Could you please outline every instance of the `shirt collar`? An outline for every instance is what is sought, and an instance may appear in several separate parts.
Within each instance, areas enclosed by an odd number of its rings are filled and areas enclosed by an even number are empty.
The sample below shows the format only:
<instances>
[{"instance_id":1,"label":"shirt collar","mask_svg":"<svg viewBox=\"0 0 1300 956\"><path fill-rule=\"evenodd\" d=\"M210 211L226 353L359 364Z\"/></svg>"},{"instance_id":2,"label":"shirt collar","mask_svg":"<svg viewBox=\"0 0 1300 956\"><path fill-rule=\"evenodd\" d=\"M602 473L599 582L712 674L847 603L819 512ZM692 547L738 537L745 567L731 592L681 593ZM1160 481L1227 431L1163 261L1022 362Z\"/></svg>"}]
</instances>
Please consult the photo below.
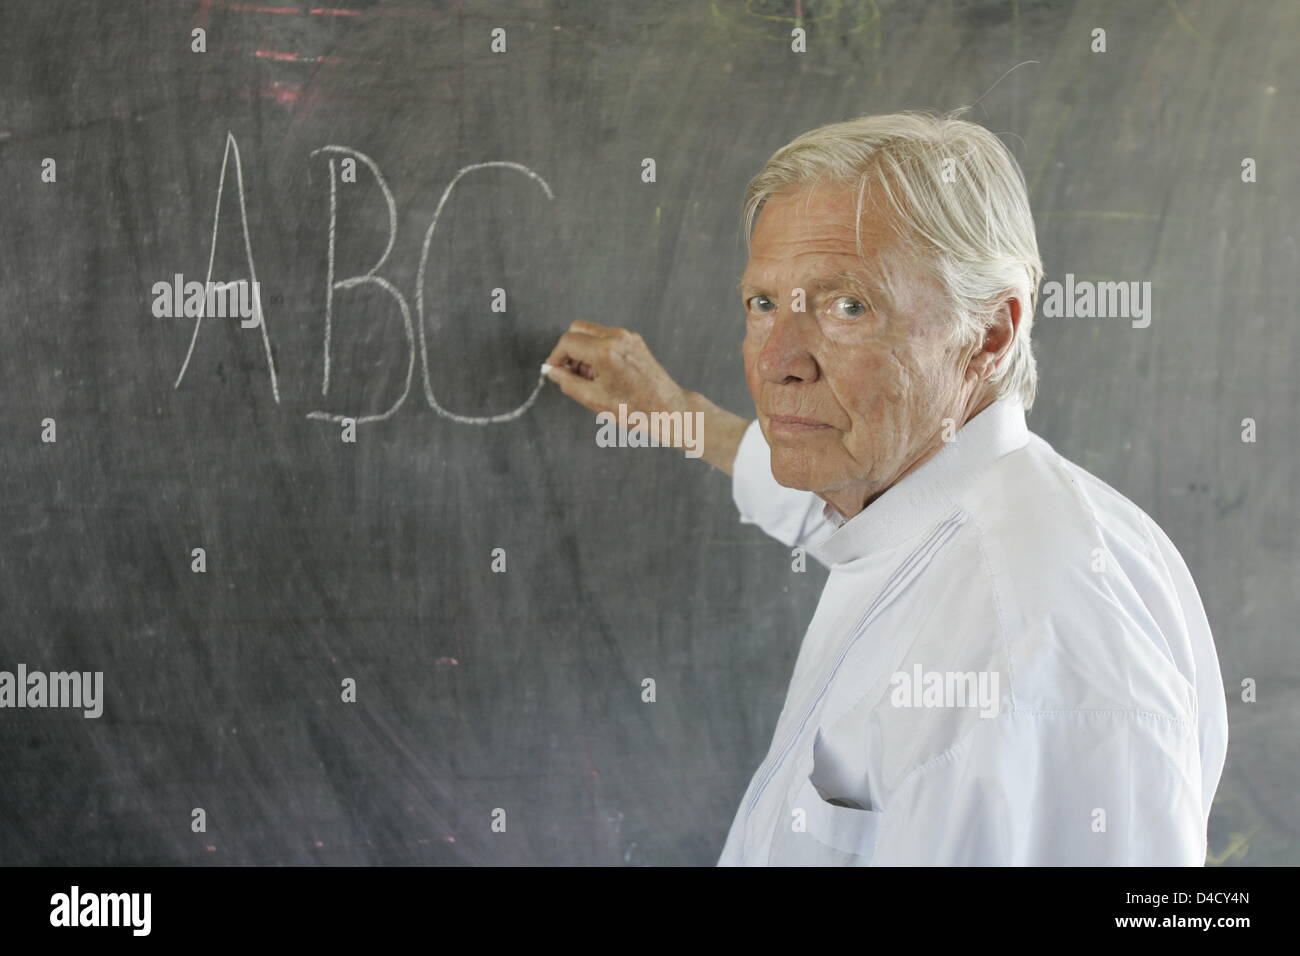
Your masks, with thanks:
<instances>
[{"instance_id":1,"label":"shirt collar","mask_svg":"<svg viewBox=\"0 0 1300 956\"><path fill-rule=\"evenodd\" d=\"M995 401L961 427L954 438L917 469L903 477L856 515L847 520L828 502L822 512L837 529L817 547L819 552L830 564L844 564L895 545L930 528L956 505L958 496L977 479L980 472L1005 455L1026 446L1029 436L1020 399L1008 397Z\"/></svg>"}]
</instances>

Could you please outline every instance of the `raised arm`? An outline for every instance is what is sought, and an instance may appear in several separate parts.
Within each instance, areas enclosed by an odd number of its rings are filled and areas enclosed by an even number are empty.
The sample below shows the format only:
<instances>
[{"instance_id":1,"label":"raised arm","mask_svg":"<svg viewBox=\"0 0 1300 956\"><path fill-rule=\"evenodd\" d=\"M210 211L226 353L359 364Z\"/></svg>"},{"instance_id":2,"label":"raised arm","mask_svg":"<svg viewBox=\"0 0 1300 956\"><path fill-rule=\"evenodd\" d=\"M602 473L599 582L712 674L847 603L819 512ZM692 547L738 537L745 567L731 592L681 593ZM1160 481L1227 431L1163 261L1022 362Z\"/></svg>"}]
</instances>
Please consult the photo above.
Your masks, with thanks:
<instances>
[{"instance_id":1,"label":"raised arm","mask_svg":"<svg viewBox=\"0 0 1300 956\"><path fill-rule=\"evenodd\" d=\"M722 409L700 393L681 388L655 358L639 334L631 330L578 320L563 334L547 359L548 377L566 395L595 412L617 413L620 404L649 416L654 412L702 413L701 458L733 478L733 496L743 522L755 524L771 536L791 547L813 547L834 529L823 514L824 503L815 493L782 487L772 475L769 450L758 423ZM656 438L660 444L681 447L680 434L670 428Z\"/></svg>"}]
</instances>

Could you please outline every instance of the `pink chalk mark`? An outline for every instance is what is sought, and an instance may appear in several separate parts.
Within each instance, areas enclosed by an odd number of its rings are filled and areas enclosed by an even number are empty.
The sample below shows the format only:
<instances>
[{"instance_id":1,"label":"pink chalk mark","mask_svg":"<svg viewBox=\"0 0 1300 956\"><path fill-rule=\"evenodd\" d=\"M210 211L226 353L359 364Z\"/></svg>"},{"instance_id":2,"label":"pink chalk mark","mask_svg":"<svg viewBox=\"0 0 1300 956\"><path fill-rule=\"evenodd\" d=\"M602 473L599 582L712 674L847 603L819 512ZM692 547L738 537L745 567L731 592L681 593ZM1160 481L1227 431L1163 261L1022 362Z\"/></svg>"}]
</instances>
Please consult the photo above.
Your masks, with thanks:
<instances>
[{"instance_id":1,"label":"pink chalk mark","mask_svg":"<svg viewBox=\"0 0 1300 956\"><path fill-rule=\"evenodd\" d=\"M341 8L309 8L248 3L222 3L215 0L174 0L178 3L197 3L193 26L208 28L211 10L232 12L273 15L300 15L350 17L384 16L391 17L410 17L434 20L446 20L451 15L443 12L409 7L385 7L368 10Z\"/></svg>"},{"instance_id":2,"label":"pink chalk mark","mask_svg":"<svg viewBox=\"0 0 1300 956\"><path fill-rule=\"evenodd\" d=\"M293 103L298 101L302 94L302 84L291 84L278 81L262 88L258 93L260 99L272 99L280 103Z\"/></svg>"},{"instance_id":3,"label":"pink chalk mark","mask_svg":"<svg viewBox=\"0 0 1300 956\"><path fill-rule=\"evenodd\" d=\"M205 848L207 852L216 852L216 847L212 845L207 845Z\"/></svg>"},{"instance_id":4,"label":"pink chalk mark","mask_svg":"<svg viewBox=\"0 0 1300 956\"><path fill-rule=\"evenodd\" d=\"M294 15L304 13L303 8L291 7L275 7L250 4L225 4L222 9L233 12L245 12L284 15Z\"/></svg>"},{"instance_id":5,"label":"pink chalk mark","mask_svg":"<svg viewBox=\"0 0 1300 956\"><path fill-rule=\"evenodd\" d=\"M457 659L453 657L439 657L434 661L435 665L442 666L458 666L459 663Z\"/></svg>"},{"instance_id":6,"label":"pink chalk mark","mask_svg":"<svg viewBox=\"0 0 1300 956\"><path fill-rule=\"evenodd\" d=\"M254 50L254 56L258 58L271 59L281 61L307 63L324 63L335 64L352 62L349 58L322 55L314 57L301 55L296 53L268 50Z\"/></svg>"},{"instance_id":7,"label":"pink chalk mark","mask_svg":"<svg viewBox=\"0 0 1300 956\"><path fill-rule=\"evenodd\" d=\"M360 10L344 8L313 8L308 11L311 15L324 16L373 16L414 17L440 20L449 17L445 13L414 8L394 7L382 7L368 10Z\"/></svg>"}]
</instances>

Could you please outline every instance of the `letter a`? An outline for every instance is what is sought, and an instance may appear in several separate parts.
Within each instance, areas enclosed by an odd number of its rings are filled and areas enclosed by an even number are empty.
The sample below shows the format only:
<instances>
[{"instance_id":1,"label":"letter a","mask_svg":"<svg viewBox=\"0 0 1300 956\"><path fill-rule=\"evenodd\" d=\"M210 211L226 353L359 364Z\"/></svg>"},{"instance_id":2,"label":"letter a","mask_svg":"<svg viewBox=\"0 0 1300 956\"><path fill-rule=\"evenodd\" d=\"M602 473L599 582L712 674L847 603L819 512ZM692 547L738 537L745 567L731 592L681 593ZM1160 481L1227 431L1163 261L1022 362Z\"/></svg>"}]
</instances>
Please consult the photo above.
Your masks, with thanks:
<instances>
[{"instance_id":1,"label":"letter a","mask_svg":"<svg viewBox=\"0 0 1300 956\"><path fill-rule=\"evenodd\" d=\"M256 292L259 288L251 249L241 162L238 146L233 134L228 132L218 185L208 266L203 289L208 288L212 280L215 251L219 229L221 205L226 179L227 166L233 152L234 166L246 260L254 291L253 307L263 342L273 396L276 403L280 402L277 376L268 333L261 307L260 296ZM195 318L195 324L188 350L174 386L178 389L189 365L202 321L202 315Z\"/></svg>"}]
</instances>

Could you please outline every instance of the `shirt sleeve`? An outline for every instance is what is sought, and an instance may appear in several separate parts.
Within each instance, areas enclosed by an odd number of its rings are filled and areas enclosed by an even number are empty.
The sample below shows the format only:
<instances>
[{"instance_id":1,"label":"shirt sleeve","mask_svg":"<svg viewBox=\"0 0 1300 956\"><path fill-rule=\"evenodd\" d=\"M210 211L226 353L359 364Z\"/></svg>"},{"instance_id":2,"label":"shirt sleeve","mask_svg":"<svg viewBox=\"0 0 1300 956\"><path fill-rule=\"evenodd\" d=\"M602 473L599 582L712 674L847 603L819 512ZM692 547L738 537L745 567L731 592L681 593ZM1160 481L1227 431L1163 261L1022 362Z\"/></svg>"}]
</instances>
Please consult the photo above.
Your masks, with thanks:
<instances>
[{"instance_id":1,"label":"shirt sleeve","mask_svg":"<svg viewBox=\"0 0 1300 956\"><path fill-rule=\"evenodd\" d=\"M769 449L757 419L750 423L741 440L733 466L733 496L742 523L755 524L766 533L790 547L803 547L810 550L832 533L836 528L823 512L825 502L812 492L788 488L779 484L772 474Z\"/></svg>"},{"instance_id":2,"label":"shirt sleeve","mask_svg":"<svg viewBox=\"0 0 1300 956\"><path fill-rule=\"evenodd\" d=\"M1168 628L1167 633L1181 634L1192 662L1189 678L1196 688L1198 725L1201 738L1202 780L1202 802L1208 816L1225 762L1228 742L1228 724L1225 693L1215 644L1205 610L1190 571L1171 540L1155 522L1143 516L1168 580L1172 583L1175 605L1179 612L1179 627Z\"/></svg>"},{"instance_id":3,"label":"shirt sleeve","mask_svg":"<svg viewBox=\"0 0 1300 956\"><path fill-rule=\"evenodd\" d=\"M1100 711L1012 712L979 721L957 746L908 775L884 805L872 865L1204 866L1207 829L1202 809L1198 747L1191 723L1134 711Z\"/></svg>"}]
</instances>

